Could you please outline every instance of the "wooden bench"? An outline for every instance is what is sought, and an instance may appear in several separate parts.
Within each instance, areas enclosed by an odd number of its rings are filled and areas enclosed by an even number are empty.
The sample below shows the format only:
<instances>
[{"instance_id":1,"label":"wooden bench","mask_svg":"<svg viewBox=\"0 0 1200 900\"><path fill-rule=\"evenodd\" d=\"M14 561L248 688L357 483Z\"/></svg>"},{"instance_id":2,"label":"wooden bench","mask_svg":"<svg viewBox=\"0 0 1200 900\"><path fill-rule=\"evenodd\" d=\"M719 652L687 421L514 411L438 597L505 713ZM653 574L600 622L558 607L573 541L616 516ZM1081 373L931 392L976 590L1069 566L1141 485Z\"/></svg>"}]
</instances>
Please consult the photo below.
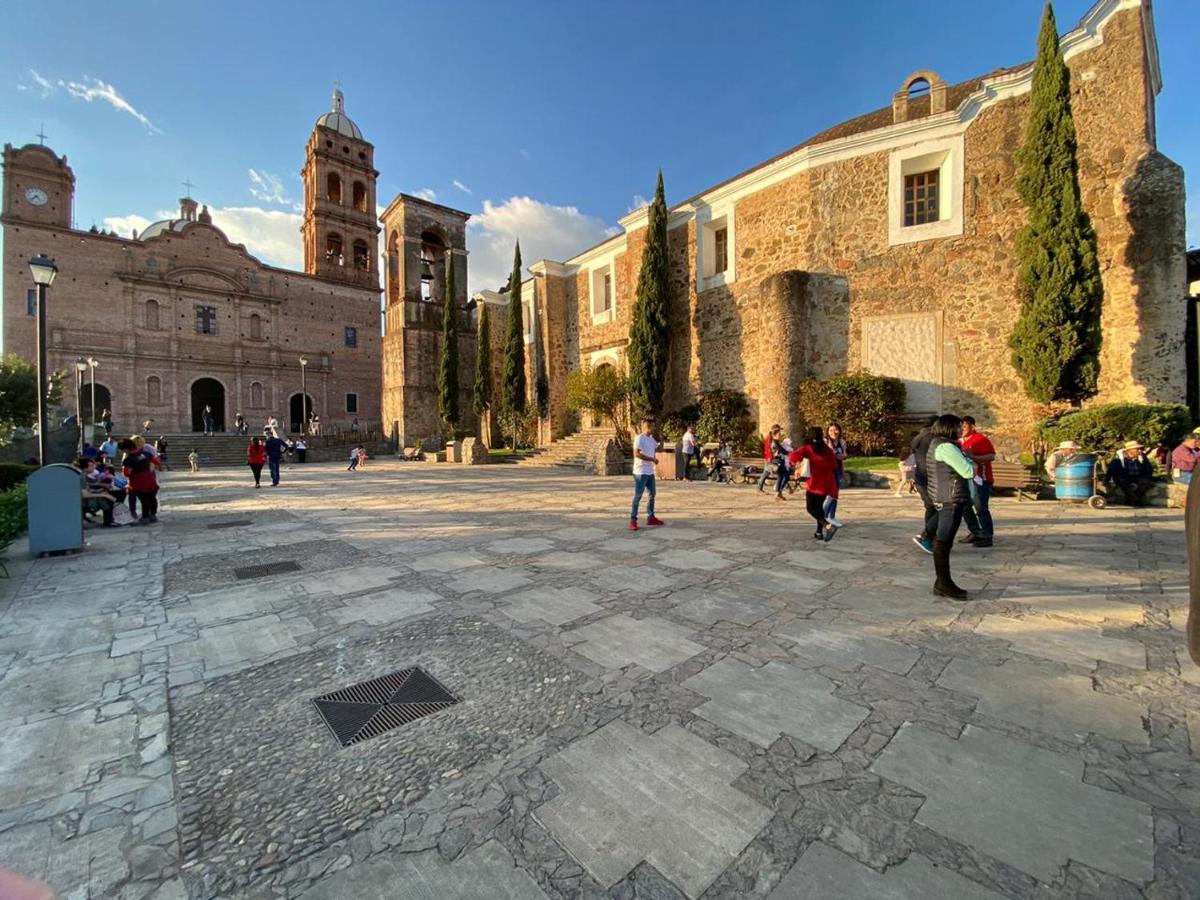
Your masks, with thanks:
<instances>
[{"instance_id":1,"label":"wooden bench","mask_svg":"<svg viewBox=\"0 0 1200 900\"><path fill-rule=\"evenodd\" d=\"M1041 477L1023 464L997 460L992 462L993 490L1013 490L1019 502L1026 499L1037 500L1042 483Z\"/></svg>"}]
</instances>

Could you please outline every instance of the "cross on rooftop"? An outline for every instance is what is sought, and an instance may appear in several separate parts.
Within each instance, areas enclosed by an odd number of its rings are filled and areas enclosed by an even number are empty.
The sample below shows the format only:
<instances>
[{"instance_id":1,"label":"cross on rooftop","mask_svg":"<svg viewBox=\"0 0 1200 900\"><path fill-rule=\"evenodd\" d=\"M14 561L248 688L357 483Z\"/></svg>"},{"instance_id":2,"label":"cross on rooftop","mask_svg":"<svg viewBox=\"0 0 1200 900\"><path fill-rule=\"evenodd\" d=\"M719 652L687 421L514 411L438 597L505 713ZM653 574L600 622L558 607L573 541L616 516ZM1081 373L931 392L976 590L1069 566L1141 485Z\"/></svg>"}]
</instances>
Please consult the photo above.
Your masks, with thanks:
<instances>
[{"instance_id":1,"label":"cross on rooftop","mask_svg":"<svg viewBox=\"0 0 1200 900\"><path fill-rule=\"evenodd\" d=\"M184 187L185 185L186 192L185 196L190 197L192 188L194 187L194 184L189 181L191 180L186 180L182 183Z\"/></svg>"},{"instance_id":2,"label":"cross on rooftop","mask_svg":"<svg viewBox=\"0 0 1200 900\"><path fill-rule=\"evenodd\" d=\"M45 140L47 136L44 132L44 123L40 124L39 132L35 134L39 139L39 144L44 146Z\"/></svg>"}]
</instances>

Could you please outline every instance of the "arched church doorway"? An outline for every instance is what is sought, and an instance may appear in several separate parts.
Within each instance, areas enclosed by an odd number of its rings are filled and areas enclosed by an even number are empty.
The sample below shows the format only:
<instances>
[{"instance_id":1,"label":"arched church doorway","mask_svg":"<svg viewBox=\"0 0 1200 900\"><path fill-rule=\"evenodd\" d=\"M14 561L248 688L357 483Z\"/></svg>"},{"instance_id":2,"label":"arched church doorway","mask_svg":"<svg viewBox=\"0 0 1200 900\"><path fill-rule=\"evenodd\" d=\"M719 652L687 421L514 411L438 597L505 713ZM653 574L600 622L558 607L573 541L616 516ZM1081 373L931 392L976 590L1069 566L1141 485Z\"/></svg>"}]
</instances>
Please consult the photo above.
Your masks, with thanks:
<instances>
[{"instance_id":1,"label":"arched church doorway","mask_svg":"<svg viewBox=\"0 0 1200 900\"><path fill-rule=\"evenodd\" d=\"M296 393L290 398L289 409L289 433L303 433L306 418L311 416L315 409L311 395Z\"/></svg>"},{"instance_id":2,"label":"arched church doorway","mask_svg":"<svg viewBox=\"0 0 1200 900\"><path fill-rule=\"evenodd\" d=\"M107 387L97 382L94 386L94 405L93 401L93 386L91 382L84 381L79 390L79 406L83 423L89 425L97 423L105 409L112 410L112 399L110 391Z\"/></svg>"},{"instance_id":3,"label":"arched church doorway","mask_svg":"<svg viewBox=\"0 0 1200 900\"><path fill-rule=\"evenodd\" d=\"M211 406L214 423L214 431L220 432L225 430L225 387L214 378L198 378L191 386L191 409L192 431L197 432L204 432L203 414L206 406Z\"/></svg>"}]
</instances>

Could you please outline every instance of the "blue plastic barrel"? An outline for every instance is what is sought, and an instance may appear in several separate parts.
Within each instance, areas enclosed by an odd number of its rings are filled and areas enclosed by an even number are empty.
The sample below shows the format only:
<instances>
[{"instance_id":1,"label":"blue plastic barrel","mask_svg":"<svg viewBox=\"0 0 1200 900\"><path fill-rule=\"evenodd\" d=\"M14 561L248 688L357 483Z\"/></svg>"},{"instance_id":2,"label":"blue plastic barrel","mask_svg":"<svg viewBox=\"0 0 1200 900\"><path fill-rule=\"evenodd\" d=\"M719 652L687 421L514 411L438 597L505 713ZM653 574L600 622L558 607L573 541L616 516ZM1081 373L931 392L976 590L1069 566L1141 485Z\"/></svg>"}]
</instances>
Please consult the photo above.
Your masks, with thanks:
<instances>
[{"instance_id":1,"label":"blue plastic barrel","mask_svg":"<svg viewBox=\"0 0 1200 900\"><path fill-rule=\"evenodd\" d=\"M1096 458L1094 454L1077 454L1068 461L1055 467L1055 495L1058 500L1083 502L1093 495Z\"/></svg>"}]
</instances>

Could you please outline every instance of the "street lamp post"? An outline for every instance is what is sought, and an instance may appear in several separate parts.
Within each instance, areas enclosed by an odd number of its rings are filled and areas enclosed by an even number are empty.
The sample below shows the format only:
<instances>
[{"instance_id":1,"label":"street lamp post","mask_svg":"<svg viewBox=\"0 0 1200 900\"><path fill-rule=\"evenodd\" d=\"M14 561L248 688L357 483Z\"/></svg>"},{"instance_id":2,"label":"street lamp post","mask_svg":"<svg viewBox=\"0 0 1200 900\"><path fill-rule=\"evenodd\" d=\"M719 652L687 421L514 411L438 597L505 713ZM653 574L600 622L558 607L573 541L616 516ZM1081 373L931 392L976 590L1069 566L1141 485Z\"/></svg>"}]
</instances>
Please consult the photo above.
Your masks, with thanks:
<instances>
[{"instance_id":1,"label":"street lamp post","mask_svg":"<svg viewBox=\"0 0 1200 900\"><path fill-rule=\"evenodd\" d=\"M39 465L47 465L47 398L48 378L46 355L46 301L47 289L54 281L57 271L54 260L40 254L30 259L30 268L37 287L37 413Z\"/></svg>"},{"instance_id":2,"label":"street lamp post","mask_svg":"<svg viewBox=\"0 0 1200 900\"><path fill-rule=\"evenodd\" d=\"M308 362L307 358L303 356L299 358L299 363L301 367L302 391L302 420L300 430L300 434L307 434L308 418L306 384L306 369Z\"/></svg>"},{"instance_id":3,"label":"street lamp post","mask_svg":"<svg viewBox=\"0 0 1200 900\"><path fill-rule=\"evenodd\" d=\"M82 456L84 448L84 435L81 406L82 408L81 398L83 383L83 373L88 370L88 362L82 358L78 358L75 365L76 377L75 403L76 407L76 425L79 431L79 437L77 449L78 455Z\"/></svg>"},{"instance_id":4,"label":"street lamp post","mask_svg":"<svg viewBox=\"0 0 1200 900\"><path fill-rule=\"evenodd\" d=\"M96 397L95 386L95 370L99 364L98 360L90 356L87 361L90 371L90 398L91 402L90 419L90 424L94 427L96 423L96 406L95 401Z\"/></svg>"}]
</instances>

